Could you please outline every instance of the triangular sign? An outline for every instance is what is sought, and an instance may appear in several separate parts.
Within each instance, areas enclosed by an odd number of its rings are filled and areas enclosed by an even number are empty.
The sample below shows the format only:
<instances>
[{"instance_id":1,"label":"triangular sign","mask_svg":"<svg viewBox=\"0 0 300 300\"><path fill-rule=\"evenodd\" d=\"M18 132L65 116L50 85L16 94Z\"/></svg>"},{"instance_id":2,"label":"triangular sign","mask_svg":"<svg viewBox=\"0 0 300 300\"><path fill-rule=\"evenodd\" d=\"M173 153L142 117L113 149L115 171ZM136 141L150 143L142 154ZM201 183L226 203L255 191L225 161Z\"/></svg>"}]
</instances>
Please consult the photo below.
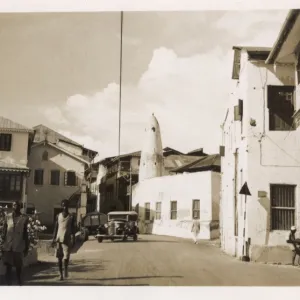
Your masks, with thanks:
<instances>
[{"instance_id":1,"label":"triangular sign","mask_svg":"<svg viewBox=\"0 0 300 300\"><path fill-rule=\"evenodd\" d=\"M251 196L251 194L247 184L247 182L245 182L240 191L239 194L243 195L247 195Z\"/></svg>"}]
</instances>

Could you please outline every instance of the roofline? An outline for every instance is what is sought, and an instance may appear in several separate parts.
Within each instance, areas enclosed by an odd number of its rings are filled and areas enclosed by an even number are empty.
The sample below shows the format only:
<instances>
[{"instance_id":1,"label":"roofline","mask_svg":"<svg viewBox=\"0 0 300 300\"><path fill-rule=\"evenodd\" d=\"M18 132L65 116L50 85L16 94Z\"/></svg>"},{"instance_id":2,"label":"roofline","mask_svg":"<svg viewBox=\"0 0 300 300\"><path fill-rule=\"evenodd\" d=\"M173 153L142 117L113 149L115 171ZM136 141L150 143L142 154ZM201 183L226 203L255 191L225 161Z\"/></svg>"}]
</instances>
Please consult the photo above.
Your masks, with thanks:
<instances>
[{"instance_id":1,"label":"roofline","mask_svg":"<svg viewBox=\"0 0 300 300\"><path fill-rule=\"evenodd\" d=\"M27 128L28 129L22 128L23 129L19 128L20 129L16 128L0 128L0 131L3 132L11 132L26 133L34 134L35 131L33 129Z\"/></svg>"},{"instance_id":2,"label":"roofline","mask_svg":"<svg viewBox=\"0 0 300 300\"><path fill-rule=\"evenodd\" d=\"M273 47L263 47L247 46L233 46L232 49L235 50L244 50L249 53L250 52L255 52L260 53L271 52L272 48Z\"/></svg>"},{"instance_id":3,"label":"roofline","mask_svg":"<svg viewBox=\"0 0 300 300\"><path fill-rule=\"evenodd\" d=\"M183 173L184 171L184 169L188 169L199 162L210 157L214 156L218 156L220 154L209 154L211 155L204 156L191 163L186 164L180 167L172 169L172 172L181 172L183 168ZM199 169L206 167L210 167L214 166L213 163L212 165L204 166L199 167Z\"/></svg>"},{"instance_id":4,"label":"roofline","mask_svg":"<svg viewBox=\"0 0 300 300\"><path fill-rule=\"evenodd\" d=\"M130 157L139 157L141 156L141 151L133 151L135 152L131 152L127 154L123 154L118 156L115 156L112 160L112 162L114 162L121 158ZM140 154L136 154L139 153L140 153Z\"/></svg>"},{"instance_id":5,"label":"roofline","mask_svg":"<svg viewBox=\"0 0 300 300\"><path fill-rule=\"evenodd\" d=\"M35 147L39 146L43 144L46 144L53 147L53 148L57 148L56 149L61 151L70 156L88 165L90 165L90 162L89 162L85 160L80 157L76 156L76 155L71 153L64 149L48 141L42 141L38 143L37 143L32 146L32 148Z\"/></svg>"},{"instance_id":6,"label":"roofline","mask_svg":"<svg viewBox=\"0 0 300 300\"><path fill-rule=\"evenodd\" d=\"M275 61L279 53L280 49L286 40L291 30L295 23L300 12L300 10L298 9L293 9L291 10L290 10L281 29L276 41L274 44L272 49L268 57L265 62L267 64L273 64Z\"/></svg>"},{"instance_id":7,"label":"roofline","mask_svg":"<svg viewBox=\"0 0 300 300\"><path fill-rule=\"evenodd\" d=\"M182 169L188 168L199 162L204 159L208 157L206 156L202 156L204 157L201 157L193 162L190 162L183 165L179 167L175 168L170 171L174 172L177 172L181 170Z\"/></svg>"},{"instance_id":8,"label":"roofline","mask_svg":"<svg viewBox=\"0 0 300 300\"><path fill-rule=\"evenodd\" d=\"M51 131L52 131L61 136L63 139L59 138L57 139L62 141L78 147L83 147L81 148L85 147L83 145L78 143L67 137L62 134L61 134L57 131L43 124L40 124L33 127L33 129L35 129L41 126L42 126L50 130Z\"/></svg>"}]
</instances>

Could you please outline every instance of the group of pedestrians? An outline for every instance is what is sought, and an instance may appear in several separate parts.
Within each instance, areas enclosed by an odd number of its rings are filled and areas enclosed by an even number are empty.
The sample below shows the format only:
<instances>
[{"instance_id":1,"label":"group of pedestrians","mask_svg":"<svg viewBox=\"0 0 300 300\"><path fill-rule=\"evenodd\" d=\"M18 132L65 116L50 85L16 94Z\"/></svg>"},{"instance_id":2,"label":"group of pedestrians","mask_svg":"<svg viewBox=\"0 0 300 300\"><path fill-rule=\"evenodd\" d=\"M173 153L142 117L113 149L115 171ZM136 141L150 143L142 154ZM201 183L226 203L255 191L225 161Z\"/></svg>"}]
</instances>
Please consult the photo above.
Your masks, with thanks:
<instances>
[{"instance_id":1,"label":"group of pedestrians","mask_svg":"<svg viewBox=\"0 0 300 300\"><path fill-rule=\"evenodd\" d=\"M22 285L23 282L22 277L22 271L24 259L28 254L30 246L28 235L28 225L29 219L27 215L21 212L22 207L22 203L15 201L12 207L12 212L7 214L5 217L1 240L3 241L2 250L2 259L3 263L6 268L5 276L6 284L11 286L12 282L12 268L16 268L16 274L18 285ZM52 246L56 248L56 258L58 259L59 275L59 280L62 280L68 277L68 268L71 249L75 242L76 222L73 216L69 212L69 204L68 200L64 200L61 202L62 212L58 214L55 224Z\"/></svg>"}]
</instances>

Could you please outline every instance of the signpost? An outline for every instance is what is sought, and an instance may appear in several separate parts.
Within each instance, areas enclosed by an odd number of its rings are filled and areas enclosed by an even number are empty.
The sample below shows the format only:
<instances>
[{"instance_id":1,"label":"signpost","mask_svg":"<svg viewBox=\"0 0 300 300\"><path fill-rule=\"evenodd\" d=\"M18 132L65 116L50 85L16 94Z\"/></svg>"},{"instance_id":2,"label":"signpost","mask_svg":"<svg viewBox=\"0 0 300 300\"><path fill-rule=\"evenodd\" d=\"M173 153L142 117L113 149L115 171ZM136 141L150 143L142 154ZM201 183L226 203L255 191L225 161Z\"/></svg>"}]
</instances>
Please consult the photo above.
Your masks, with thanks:
<instances>
[{"instance_id":1,"label":"signpost","mask_svg":"<svg viewBox=\"0 0 300 300\"><path fill-rule=\"evenodd\" d=\"M250 260L248 253L248 247L246 247L245 235L246 231L246 226L247 202L247 196L251 196L251 194L247 184L247 182L245 182L241 189L239 193L241 195L245 195L244 210L244 219L243 236L243 252L242 261L244 261L249 262ZM247 245L249 244L248 242Z\"/></svg>"}]
</instances>

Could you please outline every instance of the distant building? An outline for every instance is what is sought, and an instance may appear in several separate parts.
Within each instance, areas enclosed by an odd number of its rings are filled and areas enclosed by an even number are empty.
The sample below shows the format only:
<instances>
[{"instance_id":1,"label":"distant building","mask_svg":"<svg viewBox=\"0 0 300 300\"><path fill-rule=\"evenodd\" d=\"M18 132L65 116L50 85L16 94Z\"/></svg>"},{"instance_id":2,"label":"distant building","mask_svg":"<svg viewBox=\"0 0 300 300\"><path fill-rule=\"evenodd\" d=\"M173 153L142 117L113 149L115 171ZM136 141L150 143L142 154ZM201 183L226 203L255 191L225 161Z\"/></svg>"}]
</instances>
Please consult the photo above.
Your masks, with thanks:
<instances>
[{"instance_id":1,"label":"distant building","mask_svg":"<svg viewBox=\"0 0 300 300\"><path fill-rule=\"evenodd\" d=\"M91 168L93 160L98 152L90 150L47 127L43 125L34 127L36 134L29 158L29 166L31 173L28 183L28 202L36 208L41 213L40 218L45 225L49 227L52 225L56 216L61 210L61 201L64 199L70 199L71 210L75 213L80 204L82 184L86 185L88 190L87 211L92 211L96 210L96 196L90 192L90 185L97 175Z\"/></svg>"},{"instance_id":2,"label":"distant building","mask_svg":"<svg viewBox=\"0 0 300 300\"><path fill-rule=\"evenodd\" d=\"M26 191L27 182L30 171L28 167L28 156L30 153L30 148L34 138L34 131L24 126L3 117L0 117L0 206L11 208L13 201L19 201L23 202L26 211L27 205L27 189Z\"/></svg>"},{"instance_id":3,"label":"distant building","mask_svg":"<svg viewBox=\"0 0 300 300\"><path fill-rule=\"evenodd\" d=\"M128 154L124 154L120 156L106 158L97 163L96 164L99 171L98 181L100 182L99 187L99 208L101 212L106 213L113 210L130 210L133 208L131 202L131 187L139 181L139 173L141 157L141 151L136 151ZM163 149L163 162L164 166L163 171L163 175L172 175L172 170L177 167L179 167L195 161L201 156L187 155L168 147Z\"/></svg>"},{"instance_id":4,"label":"distant building","mask_svg":"<svg viewBox=\"0 0 300 300\"><path fill-rule=\"evenodd\" d=\"M199 239L213 239L219 237L219 211L221 178L220 173L220 155L209 155L204 157L198 158L194 161L172 170L173 176L169 175L153 178L140 182L133 187L133 204L136 208L139 214L139 222L140 232L149 234L166 235L187 238L191 238L191 228L193 219L199 219L200 223Z\"/></svg>"},{"instance_id":5,"label":"distant building","mask_svg":"<svg viewBox=\"0 0 300 300\"><path fill-rule=\"evenodd\" d=\"M215 238L219 236L219 212L220 190L220 159L219 155L211 155L204 154L202 148L190 152L186 155L168 147L164 148L162 165L164 170L163 172L152 172L160 161L159 159L160 153L156 150L161 148L161 138L157 135L159 126L157 121L153 116L149 123L148 128L153 129L153 134L146 134L145 146L142 155L146 161L150 176L145 176L145 169L141 166L139 175L143 174L143 179L133 186L132 197L132 204L139 215L139 227L141 233L148 233L181 237L191 238L191 227L193 218L200 220L201 230L199 238L206 239Z\"/></svg>"},{"instance_id":6,"label":"distant building","mask_svg":"<svg viewBox=\"0 0 300 300\"><path fill-rule=\"evenodd\" d=\"M291 262L290 249L286 247L286 235L293 224L300 230L299 214L300 194L299 184L300 172L299 122L298 118L300 105L299 88L299 65L300 19L299 10L291 10L281 30L278 38L273 48L262 48L234 47L233 78L237 84L231 96L231 101L223 126L223 144L221 148L222 160L221 238L221 243L224 251L234 256L240 257L250 257L251 260L269 262ZM240 190L246 181L252 196L247 196L247 203L244 195L239 194Z\"/></svg>"}]
</instances>

